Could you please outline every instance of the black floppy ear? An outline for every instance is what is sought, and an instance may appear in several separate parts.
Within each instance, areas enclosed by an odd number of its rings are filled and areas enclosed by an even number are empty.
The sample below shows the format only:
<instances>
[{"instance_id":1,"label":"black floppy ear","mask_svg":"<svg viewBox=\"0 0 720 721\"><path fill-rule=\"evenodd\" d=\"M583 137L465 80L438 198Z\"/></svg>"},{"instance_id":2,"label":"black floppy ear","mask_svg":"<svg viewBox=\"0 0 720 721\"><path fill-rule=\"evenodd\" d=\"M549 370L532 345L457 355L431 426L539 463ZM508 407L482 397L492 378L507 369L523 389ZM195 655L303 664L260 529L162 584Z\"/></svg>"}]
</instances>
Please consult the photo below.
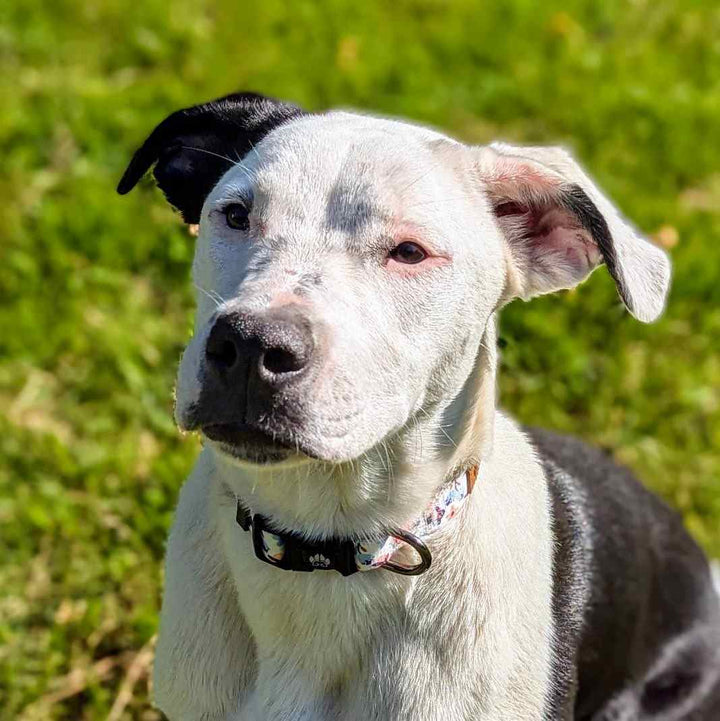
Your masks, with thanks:
<instances>
[{"instance_id":1,"label":"black floppy ear","mask_svg":"<svg viewBox=\"0 0 720 721\"><path fill-rule=\"evenodd\" d=\"M186 223L198 224L204 200L222 175L270 131L285 122L305 114L298 106L254 93L237 93L203 104L177 111L160 123L134 155L117 187L118 194L127 194L155 163L154 175L168 202L180 211Z\"/></svg>"}]
</instances>

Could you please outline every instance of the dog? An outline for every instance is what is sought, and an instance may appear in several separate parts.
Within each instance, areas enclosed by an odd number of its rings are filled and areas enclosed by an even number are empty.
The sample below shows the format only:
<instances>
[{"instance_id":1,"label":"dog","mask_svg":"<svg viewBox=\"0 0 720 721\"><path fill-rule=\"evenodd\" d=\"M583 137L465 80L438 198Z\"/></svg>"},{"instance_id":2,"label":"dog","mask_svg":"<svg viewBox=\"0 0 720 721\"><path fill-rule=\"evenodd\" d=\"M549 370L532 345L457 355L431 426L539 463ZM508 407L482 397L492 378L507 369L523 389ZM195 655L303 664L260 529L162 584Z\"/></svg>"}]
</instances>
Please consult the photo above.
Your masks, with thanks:
<instances>
[{"instance_id":1,"label":"dog","mask_svg":"<svg viewBox=\"0 0 720 721\"><path fill-rule=\"evenodd\" d=\"M181 494L167 549L165 589L154 673L156 703L172 721L333 721L703 720L720 719L720 608L706 559L671 510L604 454L574 439L520 426L496 407L497 315L506 303L576 286L604 262L627 309L642 322L654 321L664 309L671 268L665 253L641 237L563 149L496 144L474 148L418 125L347 112L308 113L297 106L253 93L240 93L173 113L156 127L133 157L117 189L127 194L153 166L158 186L188 224L200 224L192 275L198 292L194 334L182 357L177 385L176 420L181 429L202 432L205 447Z\"/></svg>"}]
</instances>

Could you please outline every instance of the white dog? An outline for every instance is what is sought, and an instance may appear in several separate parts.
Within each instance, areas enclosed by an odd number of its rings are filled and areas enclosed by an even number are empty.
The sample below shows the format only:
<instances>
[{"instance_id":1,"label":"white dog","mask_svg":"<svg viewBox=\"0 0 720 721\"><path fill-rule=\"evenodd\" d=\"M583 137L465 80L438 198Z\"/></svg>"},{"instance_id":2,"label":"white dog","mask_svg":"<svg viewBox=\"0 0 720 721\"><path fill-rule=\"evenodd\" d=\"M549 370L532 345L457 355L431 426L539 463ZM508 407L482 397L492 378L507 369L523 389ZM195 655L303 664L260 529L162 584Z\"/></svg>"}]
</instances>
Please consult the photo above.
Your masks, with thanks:
<instances>
[{"instance_id":1,"label":"white dog","mask_svg":"<svg viewBox=\"0 0 720 721\"><path fill-rule=\"evenodd\" d=\"M717 719L720 613L705 559L668 509L598 451L542 431L526 432L496 409L496 318L505 303L577 285L604 261L630 313L652 322L663 310L671 270L667 258L624 220L566 152L557 148L466 146L420 126L348 113L307 114L294 106L252 94L239 94L175 113L158 126L135 156L118 188L127 193L153 164L159 185L188 223L200 223L193 277L199 292L195 332L179 367L176 416L180 428L201 430L206 446L181 495L167 553L167 576L155 670L156 702L173 720L420 721L575 719Z\"/></svg>"}]
</instances>

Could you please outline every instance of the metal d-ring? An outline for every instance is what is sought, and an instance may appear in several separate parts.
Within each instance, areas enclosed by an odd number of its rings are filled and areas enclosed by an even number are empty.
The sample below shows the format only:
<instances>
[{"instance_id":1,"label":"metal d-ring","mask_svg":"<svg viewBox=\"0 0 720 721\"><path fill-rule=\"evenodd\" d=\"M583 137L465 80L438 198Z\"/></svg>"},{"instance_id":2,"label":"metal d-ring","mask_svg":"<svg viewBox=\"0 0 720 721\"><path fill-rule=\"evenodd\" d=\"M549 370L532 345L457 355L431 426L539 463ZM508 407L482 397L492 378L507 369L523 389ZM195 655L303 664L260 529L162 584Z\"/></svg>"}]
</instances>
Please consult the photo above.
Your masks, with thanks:
<instances>
[{"instance_id":1,"label":"metal d-ring","mask_svg":"<svg viewBox=\"0 0 720 721\"><path fill-rule=\"evenodd\" d=\"M432 555L426 544L419 538L410 532L402 530L394 530L389 532L390 536L399 540L405 543L414 549L420 557L420 563L411 567L403 566L387 561L379 565L379 567L401 575L412 576L421 574L428 570L432 561Z\"/></svg>"}]
</instances>

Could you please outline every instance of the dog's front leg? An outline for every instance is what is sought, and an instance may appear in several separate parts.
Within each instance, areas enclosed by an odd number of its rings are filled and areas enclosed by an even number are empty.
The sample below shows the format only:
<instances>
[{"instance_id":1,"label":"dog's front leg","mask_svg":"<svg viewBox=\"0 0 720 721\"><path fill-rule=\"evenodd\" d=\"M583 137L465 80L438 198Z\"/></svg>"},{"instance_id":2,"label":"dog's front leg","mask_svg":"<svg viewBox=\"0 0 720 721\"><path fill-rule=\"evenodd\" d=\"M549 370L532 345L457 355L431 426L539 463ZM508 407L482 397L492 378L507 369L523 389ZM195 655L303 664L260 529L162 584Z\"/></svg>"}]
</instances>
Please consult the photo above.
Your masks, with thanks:
<instances>
[{"instance_id":1,"label":"dog's front leg","mask_svg":"<svg viewBox=\"0 0 720 721\"><path fill-rule=\"evenodd\" d=\"M314 674L308 669L302 670L290 660L266 658L259 665L253 689L241 702L237 712L228 716L226 721L338 721L345 718L338 707L336 694L323 683L318 683L318 674ZM367 717L359 716L352 721L358 721Z\"/></svg>"},{"instance_id":2,"label":"dog's front leg","mask_svg":"<svg viewBox=\"0 0 720 721\"><path fill-rule=\"evenodd\" d=\"M155 701L171 721L222 721L233 716L255 675L255 652L252 638L239 608L234 587L229 577L213 517L213 494L218 490L212 478L212 464L205 451L182 490L167 548L165 588L154 672Z\"/></svg>"},{"instance_id":3,"label":"dog's front leg","mask_svg":"<svg viewBox=\"0 0 720 721\"><path fill-rule=\"evenodd\" d=\"M251 694L239 712L235 715L229 715L226 721L335 721L338 717L331 704L327 703L322 698L312 699L289 699L286 695L286 686L278 687L276 692L271 695L256 691Z\"/></svg>"}]
</instances>

